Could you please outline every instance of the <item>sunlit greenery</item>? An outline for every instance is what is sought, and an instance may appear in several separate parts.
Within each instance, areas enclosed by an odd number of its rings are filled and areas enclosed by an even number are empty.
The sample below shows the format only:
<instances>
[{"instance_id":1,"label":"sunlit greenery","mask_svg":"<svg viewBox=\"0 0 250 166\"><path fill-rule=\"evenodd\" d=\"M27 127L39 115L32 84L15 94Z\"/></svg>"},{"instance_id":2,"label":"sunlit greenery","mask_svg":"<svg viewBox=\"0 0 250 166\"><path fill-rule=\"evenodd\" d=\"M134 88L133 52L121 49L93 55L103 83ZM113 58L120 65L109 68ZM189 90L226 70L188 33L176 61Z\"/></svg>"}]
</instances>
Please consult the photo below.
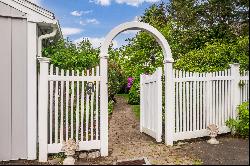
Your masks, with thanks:
<instances>
[{"instance_id":1,"label":"sunlit greenery","mask_svg":"<svg viewBox=\"0 0 250 166\"><path fill-rule=\"evenodd\" d=\"M217 71L229 68L229 63L240 63L241 70L248 70L249 66L249 7L249 1L245 0L171 0L167 3L162 2L154 4L143 12L139 21L150 24L160 31L167 40L170 46L175 61L174 68L181 70L200 72ZM126 85L127 78L132 77L135 79L130 91L128 102L131 104L139 104L139 76L143 73L153 73L157 67L163 67L163 56L161 48L155 39L147 33L140 31L132 38L127 39L129 44L118 49L109 48L109 100L114 100L114 95L120 92L124 92ZM64 69L70 69L81 70L94 67L99 64L99 48L93 48L91 44L88 40L84 40L77 46L71 42L67 41L60 41L53 45L53 44L43 50L44 55L51 58L51 62L57 66ZM151 57L155 57L154 61Z\"/></svg>"}]
</instances>

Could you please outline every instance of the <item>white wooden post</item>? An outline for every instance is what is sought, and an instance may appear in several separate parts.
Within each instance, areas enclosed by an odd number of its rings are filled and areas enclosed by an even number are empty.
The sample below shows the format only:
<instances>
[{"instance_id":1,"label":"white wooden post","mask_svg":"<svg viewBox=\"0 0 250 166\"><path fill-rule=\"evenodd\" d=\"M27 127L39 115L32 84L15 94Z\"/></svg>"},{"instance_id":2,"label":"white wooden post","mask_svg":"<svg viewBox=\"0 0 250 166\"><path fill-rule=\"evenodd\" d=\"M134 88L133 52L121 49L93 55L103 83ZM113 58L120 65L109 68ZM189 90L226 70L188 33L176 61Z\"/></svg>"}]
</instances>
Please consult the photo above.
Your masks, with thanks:
<instances>
[{"instance_id":1,"label":"white wooden post","mask_svg":"<svg viewBox=\"0 0 250 166\"><path fill-rule=\"evenodd\" d=\"M157 117L156 121L157 125L156 134L157 132L156 140L157 142L161 142L163 140L161 139L162 133L162 83L161 79L162 75L162 68L157 68L157 72L156 70L157 76L156 74L157 78L157 82L156 80L157 84L156 83L157 87L157 97L156 95L157 99L157 104L156 102L157 110Z\"/></svg>"},{"instance_id":2,"label":"white wooden post","mask_svg":"<svg viewBox=\"0 0 250 166\"><path fill-rule=\"evenodd\" d=\"M165 144L168 145L172 146L173 144L173 140L175 119L174 100L174 86L173 75L173 71L172 62L170 61L166 61L164 62L165 80Z\"/></svg>"},{"instance_id":3,"label":"white wooden post","mask_svg":"<svg viewBox=\"0 0 250 166\"><path fill-rule=\"evenodd\" d=\"M44 57L42 57L38 59L40 63L40 75L39 90L38 109L38 113L39 141L39 162L46 162L47 160L48 145L47 141L48 135L47 133L48 129L48 114L47 116L48 112L48 67L49 59Z\"/></svg>"},{"instance_id":4,"label":"white wooden post","mask_svg":"<svg viewBox=\"0 0 250 166\"><path fill-rule=\"evenodd\" d=\"M28 44L27 65L28 88L27 89L28 93L27 100L28 98L27 109L28 119L27 123L28 137L27 136L28 150L28 160L33 160L37 159L37 61L36 57L37 49L36 45L37 37L37 24L32 22L28 22Z\"/></svg>"},{"instance_id":5,"label":"white wooden post","mask_svg":"<svg viewBox=\"0 0 250 166\"><path fill-rule=\"evenodd\" d=\"M233 107L233 112L232 116L234 116L231 118L236 118L237 116L237 107L240 103L240 88L239 84L240 80L240 72L239 67L241 66L237 63L230 65L231 69L231 75L233 80L232 81L232 85L233 99L232 103Z\"/></svg>"},{"instance_id":6,"label":"white wooden post","mask_svg":"<svg viewBox=\"0 0 250 166\"><path fill-rule=\"evenodd\" d=\"M144 114L143 112L144 110L144 100L143 96L144 92L143 93L144 87L143 89L144 84L143 86L143 80L144 76L142 73L140 76L140 132L142 132L142 129L144 125L143 126L144 120L144 116L143 118Z\"/></svg>"},{"instance_id":7,"label":"white wooden post","mask_svg":"<svg viewBox=\"0 0 250 166\"><path fill-rule=\"evenodd\" d=\"M100 63L100 72L102 79L100 83L100 132L101 150L101 156L108 156L108 84L107 71L107 56L102 56L101 54Z\"/></svg>"}]
</instances>

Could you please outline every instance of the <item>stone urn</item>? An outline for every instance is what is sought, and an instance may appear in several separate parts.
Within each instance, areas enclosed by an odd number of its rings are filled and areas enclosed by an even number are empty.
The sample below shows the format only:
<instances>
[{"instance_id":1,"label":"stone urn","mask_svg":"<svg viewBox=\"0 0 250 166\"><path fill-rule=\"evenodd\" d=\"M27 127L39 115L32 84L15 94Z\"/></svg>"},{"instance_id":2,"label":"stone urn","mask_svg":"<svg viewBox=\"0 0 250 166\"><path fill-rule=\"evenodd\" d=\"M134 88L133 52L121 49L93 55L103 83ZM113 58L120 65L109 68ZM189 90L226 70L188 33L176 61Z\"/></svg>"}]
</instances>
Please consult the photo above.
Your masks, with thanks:
<instances>
[{"instance_id":1,"label":"stone urn","mask_svg":"<svg viewBox=\"0 0 250 166\"><path fill-rule=\"evenodd\" d=\"M68 156L64 159L63 164L64 165L74 165L75 161L75 159L73 157L75 153L75 152L78 148L78 144L74 141L75 140L70 138L69 140L65 142L64 140L63 144L62 151L64 151L66 156Z\"/></svg>"},{"instance_id":2,"label":"stone urn","mask_svg":"<svg viewBox=\"0 0 250 166\"><path fill-rule=\"evenodd\" d=\"M210 134L208 135L212 138L206 142L210 143L208 144L219 144L219 142L220 141L216 140L215 136L216 137L219 131L219 128L216 126L218 125L212 124L208 126L207 129L208 130Z\"/></svg>"}]
</instances>

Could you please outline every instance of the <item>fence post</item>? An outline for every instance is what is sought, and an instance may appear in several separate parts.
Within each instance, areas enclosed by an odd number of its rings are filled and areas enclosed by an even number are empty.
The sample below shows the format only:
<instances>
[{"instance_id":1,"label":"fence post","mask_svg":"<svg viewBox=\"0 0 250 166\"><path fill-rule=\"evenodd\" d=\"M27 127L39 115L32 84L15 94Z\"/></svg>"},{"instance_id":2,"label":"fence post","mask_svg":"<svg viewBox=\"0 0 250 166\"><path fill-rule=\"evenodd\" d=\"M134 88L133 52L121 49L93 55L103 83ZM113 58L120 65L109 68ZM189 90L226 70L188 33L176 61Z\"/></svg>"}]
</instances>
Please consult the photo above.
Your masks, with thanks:
<instances>
[{"instance_id":1,"label":"fence post","mask_svg":"<svg viewBox=\"0 0 250 166\"><path fill-rule=\"evenodd\" d=\"M143 93L144 89L143 80L144 77L142 73L140 76L140 132L142 132L142 129L144 121L144 116L143 118L144 114L144 100L143 96L144 92Z\"/></svg>"},{"instance_id":2,"label":"fence post","mask_svg":"<svg viewBox=\"0 0 250 166\"><path fill-rule=\"evenodd\" d=\"M165 144L168 145L172 146L173 145L174 135L175 114L174 105L174 85L173 74L173 70L172 63L174 62L168 61L164 61L165 82Z\"/></svg>"},{"instance_id":3,"label":"fence post","mask_svg":"<svg viewBox=\"0 0 250 166\"><path fill-rule=\"evenodd\" d=\"M48 118L48 74L48 69L49 59L44 57L40 57L38 58L40 65L40 70L39 89L38 108L38 118L39 144L39 162L47 162L47 158L48 148L47 150L48 145L47 141L48 135L47 137L48 122L47 124Z\"/></svg>"},{"instance_id":4,"label":"fence post","mask_svg":"<svg viewBox=\"0 0 250 166\"><path fill-rule=\"evenodd\" d=\"M156 140L157 142L161 142L163 140L161 139L162 133L162 80L161 82L162 75L162 69L160 66L159 69L158 67L156 71L157 73L157 90L156 88L157 92L157 104L156 102L157 108L157 135Z\"/></svg>"},{"instance_id":5,"label":"fence post","mask_svg":"<svg viewBox=\"0 0 250 166\"><path fill-rule=\"evenodd\" d=\"M106 54L106 56L102 56L101 54L100 63L100 74L102 78L100 84L100 132L101 150L101 156L108 156L108 89L107 66L107 60L108 58Z\"/></svg>"},{"instance_id":6,"label":"fence post","mask_svg":"<svg viewBox=\"0 0 250 166\"><path fill-rule=\"evenodd\" d=\"M240 80L240 72L239 67L241 66L237 63L235 63L230 65L231 69L232 83L232 90L233 94L232 105L233 107L232 118L234 118L234 120L237 116L237 107L240 103L240 88L239 84Z\"/></svg>"}]
</instances>

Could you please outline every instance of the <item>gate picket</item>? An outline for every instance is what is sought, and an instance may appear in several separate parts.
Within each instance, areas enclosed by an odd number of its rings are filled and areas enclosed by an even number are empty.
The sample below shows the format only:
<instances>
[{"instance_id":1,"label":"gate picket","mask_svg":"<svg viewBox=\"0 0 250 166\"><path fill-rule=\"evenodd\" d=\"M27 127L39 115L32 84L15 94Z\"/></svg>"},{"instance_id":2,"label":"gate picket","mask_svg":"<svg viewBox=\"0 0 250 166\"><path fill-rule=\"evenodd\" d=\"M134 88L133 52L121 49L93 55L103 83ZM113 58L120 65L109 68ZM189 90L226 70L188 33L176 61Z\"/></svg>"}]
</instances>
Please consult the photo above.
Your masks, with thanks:
<instances>
[{"instance_id":1,"label":"gate picket","mask_svg":"<svg viewBox=\"0 0 250 166\"><path fill-rule=\"evenodd\" d=\"M157 142L161 142L162 130L162 83L161 79L162 75L162 69L158 68L154 74L150 75L143 75L145 74L140 75L140 111L140 131L145 133L151 136L156 139Z\"/></svg>"}]
</instances>

